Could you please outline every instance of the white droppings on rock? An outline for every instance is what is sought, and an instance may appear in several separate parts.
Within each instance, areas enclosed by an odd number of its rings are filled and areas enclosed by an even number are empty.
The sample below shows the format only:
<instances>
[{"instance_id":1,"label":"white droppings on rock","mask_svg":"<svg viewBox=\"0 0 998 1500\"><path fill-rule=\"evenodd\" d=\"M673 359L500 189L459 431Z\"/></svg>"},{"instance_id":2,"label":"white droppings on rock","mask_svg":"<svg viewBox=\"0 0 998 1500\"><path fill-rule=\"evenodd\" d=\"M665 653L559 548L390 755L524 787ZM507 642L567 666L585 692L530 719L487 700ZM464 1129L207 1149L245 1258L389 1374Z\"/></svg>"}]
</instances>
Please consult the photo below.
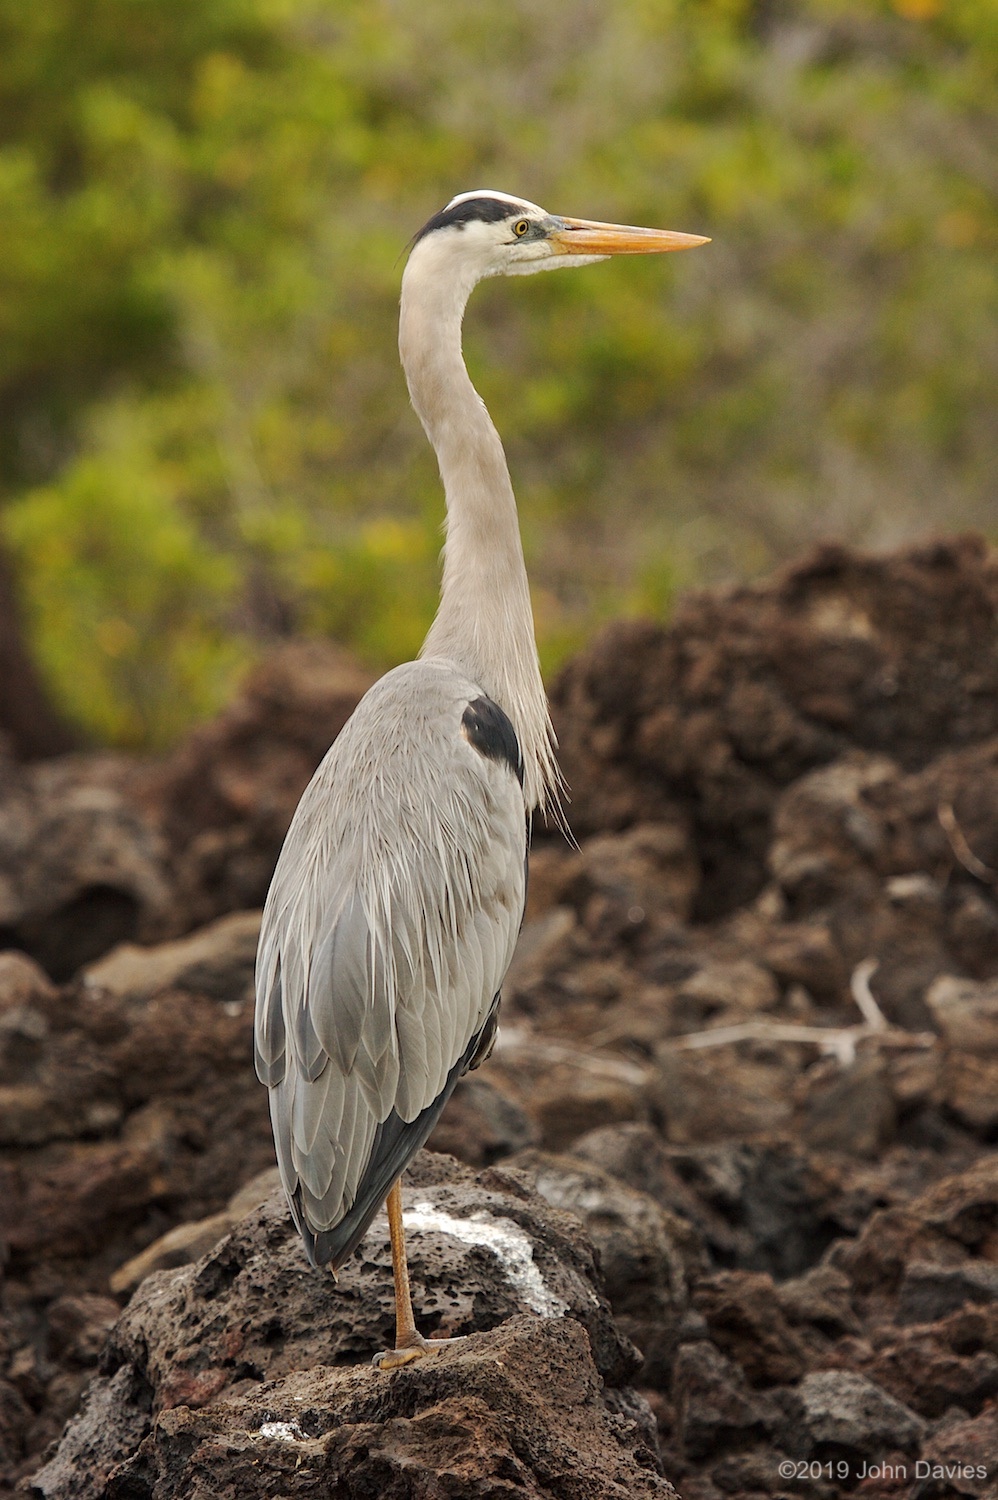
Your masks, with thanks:
<instances>
[{"instance_id":1,"label":"white droppings on rock","mask_svg":"<svg viewBox=\"0 0 998 1500\"><path fill-rule=\"evenodd\" d=\"M258 1431L261 1436L273 1440L283 1442L298 1442L306 1440L306 1435L296 1422L269 1421L262 1424Z\"/></svg>"},{"instance_id":2,"label":"white droppings on rock","mask_svg":"<svg viewBox=\"0 0 998 1500\"><path fill-rule=\"evenodd\" d=\"M403 1217L406 1230L444 1233L470 1245L480 1245L492 1251L502 1267L508 1281L533 1311L542 1316L562 1316L568 1309L568 1304L549 1290L533 1258L533 1246L529 1236L517 1225L507 1218L493 1218L483 1212L478 1212L467 1218L458 1218L441 1211L432 1203L422 1202L405 1211Z\"/></svg>"}]
</instances>

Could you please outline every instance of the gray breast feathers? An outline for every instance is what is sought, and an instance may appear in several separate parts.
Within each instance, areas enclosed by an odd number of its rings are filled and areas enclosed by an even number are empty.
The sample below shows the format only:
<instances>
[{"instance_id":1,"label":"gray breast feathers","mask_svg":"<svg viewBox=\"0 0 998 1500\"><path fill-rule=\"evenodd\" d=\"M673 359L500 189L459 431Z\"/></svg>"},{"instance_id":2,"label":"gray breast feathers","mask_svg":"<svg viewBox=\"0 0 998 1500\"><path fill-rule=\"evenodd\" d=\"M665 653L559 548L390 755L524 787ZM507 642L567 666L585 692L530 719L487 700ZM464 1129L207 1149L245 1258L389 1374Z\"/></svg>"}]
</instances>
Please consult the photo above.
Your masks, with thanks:
<instances>
[{"instance_id":1,"label":"gray breast feathers","mask_svg":"<svg viewBox=\"0 0 998 1500\"><path fill-rule=\"evenodd\" d=\"M269 1084L278 1161L289 1200L312 1259L339 1261L347 1255L408 1158L418 1149L459 1075L483 1044L520 927L525 893L525 808L511 760L509 720L452 666L424 661L389 673L366 696L307 788L284 845L264 914L257 965L256 1057L259 1076ZM332 1231L349 1218L346 1239ZM464 719L474 701L473 723Z\"/></svg>"}]
</instances>

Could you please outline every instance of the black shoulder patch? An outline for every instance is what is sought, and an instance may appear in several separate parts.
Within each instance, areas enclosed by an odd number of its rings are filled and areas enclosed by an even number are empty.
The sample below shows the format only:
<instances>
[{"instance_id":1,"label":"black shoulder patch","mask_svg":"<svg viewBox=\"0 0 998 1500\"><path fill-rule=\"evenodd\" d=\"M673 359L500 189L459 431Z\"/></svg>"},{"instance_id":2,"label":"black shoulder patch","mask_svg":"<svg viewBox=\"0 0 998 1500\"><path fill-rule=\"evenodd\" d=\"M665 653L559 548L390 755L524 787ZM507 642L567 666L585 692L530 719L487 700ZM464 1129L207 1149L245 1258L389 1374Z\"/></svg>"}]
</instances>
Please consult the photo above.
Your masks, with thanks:
<instances>
[{"instance_id":1,"label":"black shoulder patch","mask_svg":"<svg viewBox=\"0 0 998 1500\"><path fill-rule=\"evenodd\" d=\"M487 196L466 199L442 210L435 215L421 228L412 241L413 245L429 233L452 226L463 227L467 223L475 220L490 223L499 222L516 214L519 208L516 201Z\"/></svg>"},{"instance_id":2,"label":"black shoulder patch","mask_svg":"<svg viewBox=\"0 0 998 1500\"><path fill-rule=\"evenodd\" d=\"M462 715L462 728L469 743L485 757L509 765L522 787L524 778L523 760L515 730L508 716L496 703L483 696L470 702Z\"/></svg>"}]
</instances>

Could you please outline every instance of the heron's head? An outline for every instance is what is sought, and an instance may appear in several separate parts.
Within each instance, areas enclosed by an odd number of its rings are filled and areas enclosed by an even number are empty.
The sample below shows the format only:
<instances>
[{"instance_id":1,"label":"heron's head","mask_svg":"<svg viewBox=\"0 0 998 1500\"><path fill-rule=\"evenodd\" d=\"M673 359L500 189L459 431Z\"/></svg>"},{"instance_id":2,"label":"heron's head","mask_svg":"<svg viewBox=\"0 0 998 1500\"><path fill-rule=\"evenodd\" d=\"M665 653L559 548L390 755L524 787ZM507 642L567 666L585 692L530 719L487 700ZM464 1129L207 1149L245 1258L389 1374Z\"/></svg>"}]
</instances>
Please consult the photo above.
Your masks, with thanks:
<instances>
[{"instance_id":1,"label":"heron's head","mask_svg":"<svg viewBox=\"0 0 998 1500\"><path fill-rule=\"evenodd\" d=\"M466 284L491 276L523 274L564 266L588 264L616 254L647 254L691 248L708 242L705 237L671 231L640 228L555 216L529 201L496 191L481 189L457 195L419 231L413 242L411 259Z\"/></svg>"}]
</instances>

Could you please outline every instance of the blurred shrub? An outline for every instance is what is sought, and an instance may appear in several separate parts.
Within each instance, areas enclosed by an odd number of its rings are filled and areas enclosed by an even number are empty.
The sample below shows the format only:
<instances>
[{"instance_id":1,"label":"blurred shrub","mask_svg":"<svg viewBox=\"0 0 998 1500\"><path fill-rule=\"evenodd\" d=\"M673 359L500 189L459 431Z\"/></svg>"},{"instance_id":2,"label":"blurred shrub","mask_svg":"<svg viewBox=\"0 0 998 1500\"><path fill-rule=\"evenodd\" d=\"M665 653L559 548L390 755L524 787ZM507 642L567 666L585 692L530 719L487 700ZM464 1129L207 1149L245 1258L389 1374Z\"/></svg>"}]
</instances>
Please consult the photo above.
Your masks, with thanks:
<instances>
[{"instance_id":1,"label":"blurred shrub","mask_svg":"<svg viewBox=\"0 0 998 1500\"><path fill-rule=\"evenodd\" d=\"M454 192L485 182L568 212L706 232L715 243L695 254L483 287L472 306L465 344L474 375L505 436L520 498L543 656L550 664L610 611L664 609L689 581L760 570L822 533L877 545L926 526L990 525L998 461L996 312L998 11L990 0L486 0L97 0L0 0L0 496L39 650L61 697L95 733L124 742L162 742L229 692L231 675L265 639L291 628L332 631L379 665L413 654L433 611L441 507L435 465L408 406L394 351L400 252L416 226Z\"/></svg>"}]
</instances>

